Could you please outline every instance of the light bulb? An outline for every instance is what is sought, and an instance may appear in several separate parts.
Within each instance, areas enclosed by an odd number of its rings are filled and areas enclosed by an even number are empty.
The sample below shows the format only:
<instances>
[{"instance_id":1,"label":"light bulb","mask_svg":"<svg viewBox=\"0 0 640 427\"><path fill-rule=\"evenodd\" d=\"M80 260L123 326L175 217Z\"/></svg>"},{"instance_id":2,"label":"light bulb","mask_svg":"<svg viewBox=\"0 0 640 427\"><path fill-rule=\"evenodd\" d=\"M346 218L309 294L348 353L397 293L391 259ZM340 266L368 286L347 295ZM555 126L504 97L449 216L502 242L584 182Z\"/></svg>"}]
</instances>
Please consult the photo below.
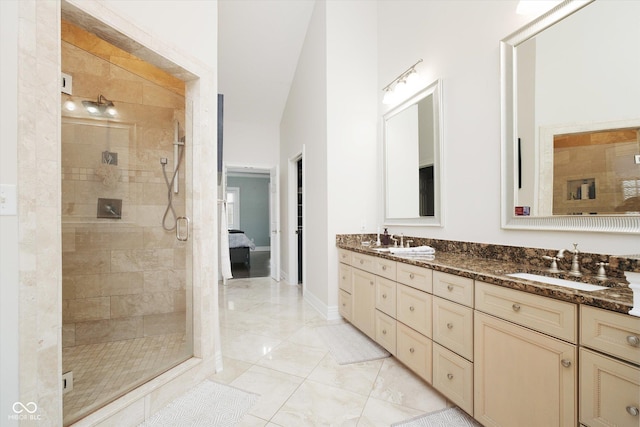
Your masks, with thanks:
<instances>
[{"instance_id":1,"label":"light bulb","mask_svg":"<svg viewBox=\"0 0 640 427\"><path fill-rule=\"evenodd\" d=\"M407 94L408 89L407 84L404 80L402 80L398 82L394 88L394 93L396 97L396 100L400 100L405 98Z\"/></svg>"},{"instance_id":2,"label":"light bulb","mask_svg":"<svg viewBox=\"0 0 640 427\"><path fill-rule=\"evenodd\" d=\"M395 97L393 92L391 89L387 89L384 94L382 102L384 103L382 104L389 105L394 103Z\"/></svg>"},{"instance_id":3,"label":"light bulb","mask_svg":"<svg viewBox=\"0 0 640 427\"><path fill-rule=\"evenodd\" d=\"M68 100L64 102L63 107L68 111L74 111L76 108L76 103L70 100Z\"/></svg>"},{"instance_id":4,"label":"light bulb","mask_svg":"<svg viewBox=\"0 0 640 427\"><path fill-rule=\"evenodd\" d=\"M112 106L113 107L108 107L106 111L109 116L116 116L117 112L117 110Z\"/></svg>"}]
</instances>

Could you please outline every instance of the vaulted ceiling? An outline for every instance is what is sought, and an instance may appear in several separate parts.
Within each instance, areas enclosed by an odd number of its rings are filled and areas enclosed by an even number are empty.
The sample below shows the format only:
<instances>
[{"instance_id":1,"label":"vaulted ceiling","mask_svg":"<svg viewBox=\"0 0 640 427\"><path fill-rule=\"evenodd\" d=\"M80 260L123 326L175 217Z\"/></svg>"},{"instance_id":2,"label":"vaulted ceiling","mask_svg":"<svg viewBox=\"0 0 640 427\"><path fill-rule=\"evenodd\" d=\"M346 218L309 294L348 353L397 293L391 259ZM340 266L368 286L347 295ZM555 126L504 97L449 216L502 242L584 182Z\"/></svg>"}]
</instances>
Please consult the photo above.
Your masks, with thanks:
<instances>
[{"instance_id":1,"label":"vaulted ceiling","mask_svg":"<svg viewBox=\"0 0 640 427\"><path fill-rule=\"evenodd\" d=\"M217 3L219 8L218 61L218 92L225 95L225 121L274 125L279 125L309 23L315 0L221 0Z\"/></svg>"}]
</instances>

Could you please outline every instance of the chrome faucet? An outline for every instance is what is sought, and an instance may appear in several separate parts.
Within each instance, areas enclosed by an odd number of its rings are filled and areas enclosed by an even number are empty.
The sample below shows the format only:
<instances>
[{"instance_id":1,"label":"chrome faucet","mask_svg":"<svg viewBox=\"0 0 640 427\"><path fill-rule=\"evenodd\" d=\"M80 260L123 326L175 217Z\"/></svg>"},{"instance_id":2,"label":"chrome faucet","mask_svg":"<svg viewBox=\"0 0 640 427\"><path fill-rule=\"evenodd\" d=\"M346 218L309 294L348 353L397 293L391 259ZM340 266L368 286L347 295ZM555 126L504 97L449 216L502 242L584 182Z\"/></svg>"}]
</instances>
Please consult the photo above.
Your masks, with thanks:
<instances>
[{"instance_id":1,"label":"chrome faucet","mask_svg":"<svg viewBox=\"0 0 640 427\"><path fill-rule=\"evenodd\" d=\"M392 233L390 236L390 240L393 241L394 245L394 247L398 248L398 239L394 238L394 236Z\"/></svg>"},{"instance_id":2,"label":"chrome faucet","mask_svg":"<svg viewBox=\"0 0 640 427\"><path fill-rule=\"evenodd\" d=\"M550 266L551 267L547 270L552 273L559 273L560 271L558 268L557 261L558 261L564 257L564 255L565 249L560 249L556 255L557 256L549 256L545 255L541 257L543 258L552 261Z\"/></svg>"},{"instance_id":3,"label":"chrome faucet","mask_svg":"<svg viewBox=\"0 0 640 427\"><path fill-rule=\"evenodd\" d=\"M573 254L571 268L569 274L573 276L578 277L582 276L579 259L579 250L577 249L578 243L573 243L574 249L572 250L567 250Z\"/></svg>"},{"instance_id":4,"label":"chrome faucet","mask_svg":"<svg viewBox=\"0 0 640 427\"><path fill-rule=\"evenodd\" d=\"M401 233L400 238L400 247L404 247L404 237L403 233Z\"/></svg>"}]
</instances>

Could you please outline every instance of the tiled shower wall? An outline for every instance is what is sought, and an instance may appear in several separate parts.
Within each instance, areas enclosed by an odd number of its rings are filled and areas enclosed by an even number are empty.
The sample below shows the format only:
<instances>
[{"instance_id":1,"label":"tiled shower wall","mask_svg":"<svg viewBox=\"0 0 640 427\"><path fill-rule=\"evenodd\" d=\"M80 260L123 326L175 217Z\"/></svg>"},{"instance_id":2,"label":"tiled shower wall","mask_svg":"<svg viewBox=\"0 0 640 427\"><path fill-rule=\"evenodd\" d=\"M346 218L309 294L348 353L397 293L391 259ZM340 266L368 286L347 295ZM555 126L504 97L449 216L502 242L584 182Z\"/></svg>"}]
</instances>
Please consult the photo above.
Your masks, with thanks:
<instances>
[{"instance_id":1,"label":"tiled shower wall","mask_svg":"<svg viewBox=\"0 0 640 427\"><path fill-rule=\"evenodd\" d=\"M175 232L164 231L161 224L167 204L167 189L160 162L163 157L168 159L168 175L173 169L174 119L181 124L180 137L184 134L185 112L184 88L158 78L160 71L151 69L141 61L70 25L62 22L62 71L73 76L73 96L62 94L62 102L73 100L77 108L73 112L62 108L62 199L63 347L186 331L186 247L175 238ZM118 115L109 122L89 117L81 106L80 100L96 100L99 94L113 101ZM98 198L122 199L122 219L100 219L96 217ZM178 216L185 213L184 158L179 176L180 192L174 195L173 205ZM118 165L107 165L101 162L104 150L118 154ZM173 224L170 213L166 224ZM105 179L105 173L115 179Z\"/></svg>"}]
</instances>

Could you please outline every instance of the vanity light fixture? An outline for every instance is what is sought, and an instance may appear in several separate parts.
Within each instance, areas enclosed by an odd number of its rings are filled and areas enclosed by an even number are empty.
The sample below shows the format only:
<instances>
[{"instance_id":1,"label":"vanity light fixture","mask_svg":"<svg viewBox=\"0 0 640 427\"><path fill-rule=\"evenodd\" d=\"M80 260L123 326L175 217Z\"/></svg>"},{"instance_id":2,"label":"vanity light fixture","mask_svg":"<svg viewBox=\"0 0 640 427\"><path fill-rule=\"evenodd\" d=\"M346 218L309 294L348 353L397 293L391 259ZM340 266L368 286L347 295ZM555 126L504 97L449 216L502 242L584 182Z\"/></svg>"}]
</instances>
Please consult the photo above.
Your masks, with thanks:
<instances>
[{"instance_id":1,"label":"vanity light fixture","mask_svg":"<svg viewBox=\"0 0 640 427\"><path fill-rule=\"evenodd\" d=\"M392 104L403 99L408 95L409 95L417 79L417 70L414 68L424 60L420 59L381 90L384 90L383 104Z\"/></svg>"},{"instance_id":2,"label":"vanity light fixture","mask_svg":"<svg viewBox=\"0 0 640 427\"><path fill-rule=\"evenodd\" d=\"M112 117L117 114L113 101L109 100L101 94L100 94L96 102L92 101L82 101L83 105L89 114L97 116L107 115Z\"/></svg>"}]
</instances>

